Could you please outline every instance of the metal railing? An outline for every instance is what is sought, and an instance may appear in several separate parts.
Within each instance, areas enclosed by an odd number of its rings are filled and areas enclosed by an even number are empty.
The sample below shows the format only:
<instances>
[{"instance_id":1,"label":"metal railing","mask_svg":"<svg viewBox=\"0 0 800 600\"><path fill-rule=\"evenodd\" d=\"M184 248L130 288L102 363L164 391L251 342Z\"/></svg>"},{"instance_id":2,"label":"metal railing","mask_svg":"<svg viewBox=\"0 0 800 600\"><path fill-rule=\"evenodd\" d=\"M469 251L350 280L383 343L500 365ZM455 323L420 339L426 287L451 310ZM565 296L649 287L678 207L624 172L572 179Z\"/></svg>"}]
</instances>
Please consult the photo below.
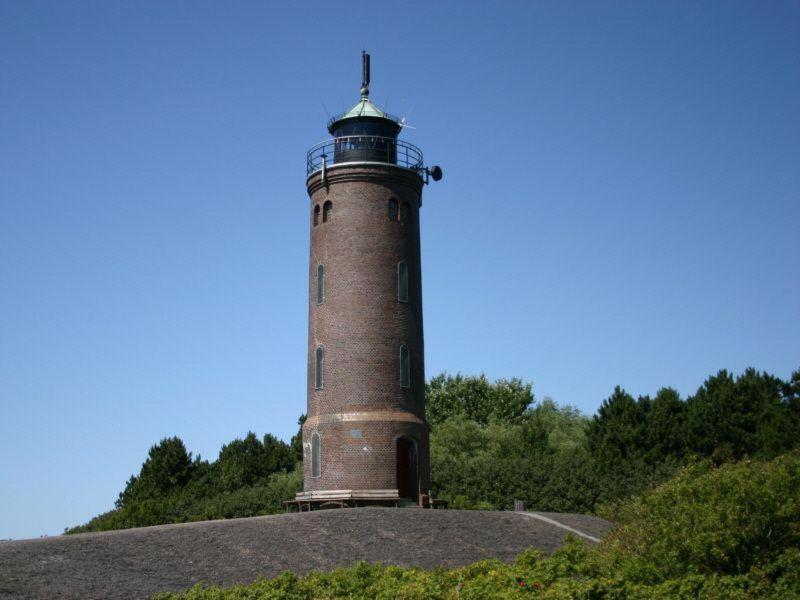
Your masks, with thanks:
<instances>
[{"instance_id":1,"label":"metal railing","mask_svg":"<svg viewBox=\"0 0 800 600\"><path fill-rule=\"evenodd\" d=\"M307 176L323 168L323 163L328 167L335 165L348 163L373 162L396 165L405 168L421 171L423 167L423 156L421 150L415 146L406 142L392 138L372 136L345 136L323 142L312 147L307 154Z\"/></svg>"}]
</instances>

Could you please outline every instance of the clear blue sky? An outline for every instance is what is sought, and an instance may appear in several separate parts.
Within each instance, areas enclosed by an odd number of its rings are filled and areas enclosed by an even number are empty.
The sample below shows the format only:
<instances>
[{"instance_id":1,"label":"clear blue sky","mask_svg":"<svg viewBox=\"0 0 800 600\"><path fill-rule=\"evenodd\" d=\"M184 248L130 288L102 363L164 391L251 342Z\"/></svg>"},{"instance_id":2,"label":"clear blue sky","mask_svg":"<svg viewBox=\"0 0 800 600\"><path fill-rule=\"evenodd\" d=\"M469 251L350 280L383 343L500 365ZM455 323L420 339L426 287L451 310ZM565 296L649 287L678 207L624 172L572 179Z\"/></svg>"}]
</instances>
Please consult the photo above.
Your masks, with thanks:
<instances>
[{"instance_id":1,"label":"clear blue sky","mask_svg":"<svg viewBox=\"0 0 800 600\"><path fill-rule=\"evenodd\" d=\"M179 435L191 450L213 460L222 444L251 430L290 438L305 407L309 207L305 189L305 151L327 137L326 119L357 101L362 47L372 52L372 98L416 127L403 137L423 149L428 163L443 165L445 179L425 189L422 224L427 373L456 372L532 380L537 398L548 396L592 414L617 383L640 395L671 385L687 396L719 368L741 371L749 365L786 378L800 363L800 5L796 2L455 2L451 3L33 2L1 2L0 8L0 538L56 534L110 508L129 475L138 471L150 445L165 436Z\"/></svg>"}]
</instances>

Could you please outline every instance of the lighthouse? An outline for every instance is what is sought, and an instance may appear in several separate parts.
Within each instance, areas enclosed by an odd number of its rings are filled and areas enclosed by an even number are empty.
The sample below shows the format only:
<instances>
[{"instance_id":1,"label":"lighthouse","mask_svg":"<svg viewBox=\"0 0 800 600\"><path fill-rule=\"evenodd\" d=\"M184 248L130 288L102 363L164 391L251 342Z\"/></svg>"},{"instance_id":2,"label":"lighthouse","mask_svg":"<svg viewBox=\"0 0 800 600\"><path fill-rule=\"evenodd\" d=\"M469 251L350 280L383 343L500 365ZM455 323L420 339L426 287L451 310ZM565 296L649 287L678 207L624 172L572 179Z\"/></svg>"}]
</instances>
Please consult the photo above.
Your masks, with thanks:
<instances>
[{"instance_id":1,"label":"lighthouse","mask_svg":"<svg viewBox=\"0 0 800 600\"><path fill-rule=\"evenodd\" d=\"M303 426L304 489L295 497L301 509L328 503L351 505L379 503L421 502L429 487L429 444L425 410L425 384L420 235L422 188L432 180L441 180L441 168L424 166L421 149L399 138L405 122L379 109L370 99L370 55L363 52L360 100L348 111L331 119L326 127L333 138L313 146L307 155L308 224L310 229L307 418Z\"/></svg>"}]
</instances>

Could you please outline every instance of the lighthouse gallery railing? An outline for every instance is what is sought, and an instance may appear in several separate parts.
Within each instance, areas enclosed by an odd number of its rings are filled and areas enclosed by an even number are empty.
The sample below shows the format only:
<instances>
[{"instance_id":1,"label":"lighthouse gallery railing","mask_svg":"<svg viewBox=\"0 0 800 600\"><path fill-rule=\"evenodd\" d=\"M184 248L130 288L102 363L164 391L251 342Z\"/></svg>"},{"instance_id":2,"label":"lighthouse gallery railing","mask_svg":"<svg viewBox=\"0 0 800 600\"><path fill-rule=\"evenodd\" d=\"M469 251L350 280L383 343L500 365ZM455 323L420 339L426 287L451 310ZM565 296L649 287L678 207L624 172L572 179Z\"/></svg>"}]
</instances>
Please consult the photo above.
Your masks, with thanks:
<instances>
[{"instance_id":1,"label":"lighthouse gallery railing","mask_svg":"<svg viewBox=\"0 0 800 600\"><path fill-rule=\"evenodd\" d=\"M389 164L420 171L423 169L423 156L421 150L412 144L393 138L370 136L344 136L322 142L312 147L307 154L307 176L323 168L323 162L328 167L339 164L366 162Z\"/></svg>"}]
</instances>

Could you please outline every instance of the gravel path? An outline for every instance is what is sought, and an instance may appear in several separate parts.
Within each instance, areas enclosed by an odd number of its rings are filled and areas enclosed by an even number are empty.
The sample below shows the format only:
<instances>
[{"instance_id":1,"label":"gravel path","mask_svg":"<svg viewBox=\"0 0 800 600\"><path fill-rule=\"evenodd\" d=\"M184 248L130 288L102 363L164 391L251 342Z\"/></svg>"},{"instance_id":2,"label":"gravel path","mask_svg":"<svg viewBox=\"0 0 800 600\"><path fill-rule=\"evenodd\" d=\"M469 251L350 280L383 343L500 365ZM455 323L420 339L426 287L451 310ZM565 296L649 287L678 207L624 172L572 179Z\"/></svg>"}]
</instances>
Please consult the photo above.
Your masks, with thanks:
<instances>
[{"instance_id":1,"label":"gravel path","mask_svg":"<svg viewBox=\"0 0 800 600\"><path fill-rule=\"evenodd\" d=\"M562 513L557 513L536 511L534 514L541 515L556 521L563 525L573 528L596 538L601 538L609 529L609 523L602 519L590 516Z\"/></svg>"},{"instance_id":2,"label":"gravel path","mask_svg":"<svg viewBox=\"0 0 800 600\"><path fill-rule=\"evenodd\" d=\"M199 582L221 585L251 582L259 576L272 577L287 569L301 574L313 570L327 570L359 560L425 568L462 566L492 556L508 562L527 547L536 547L548 553L561 545L568 531L514 512L367 508L356 508L173 525L0 543L0 598L79 598L83 599L150 598L155 592L183 590ZM610 529L609 523L594 517L548 513L540 513L596 537Z\"/></svg>"}]
</instances>

